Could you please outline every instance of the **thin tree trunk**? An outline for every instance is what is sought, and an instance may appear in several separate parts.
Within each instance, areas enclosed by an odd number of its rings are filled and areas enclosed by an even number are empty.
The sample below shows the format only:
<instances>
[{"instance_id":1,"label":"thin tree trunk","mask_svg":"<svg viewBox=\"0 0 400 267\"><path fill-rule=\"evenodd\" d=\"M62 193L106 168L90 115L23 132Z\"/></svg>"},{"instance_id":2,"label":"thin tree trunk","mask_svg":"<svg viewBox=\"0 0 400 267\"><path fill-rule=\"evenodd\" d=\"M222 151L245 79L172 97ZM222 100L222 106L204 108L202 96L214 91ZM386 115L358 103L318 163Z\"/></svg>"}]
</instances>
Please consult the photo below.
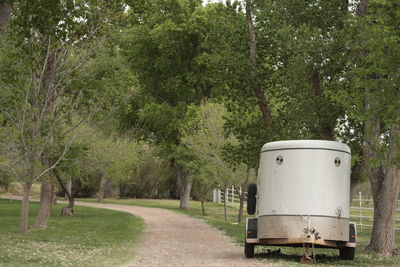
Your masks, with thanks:
<instances>
[{"instance_id":1,"label":"thin tree trunk","mask_svg":"<svg viewBox=\"0 0 400 267\"><path fill-rule=\"evenodd\" d=\"M363 164L362 160L359 160L352 166L351 170L351 174L350 193L350 202L351 204L355 194L355 192L354 191L356 186L359 181L359 178L361 174ZM362 157L362 153L360 156Z\"/></svg>"},{"instance_id":2,"label":"thin tree trunk","mask_svg":"<svg viewBox=\"0 0 400 267\"><path fill-rule=\"evenodd\" d=\"M55 176L59 184L62 188L64 191L68 201L69 202L67 206L62 208L61 213L61 215L66 216L73 216L74 214L74 192L72 184L72 179L68 180L67 185L63 182L57 171L54 171ZM68 189L68 185L69 183L69 187Z\"/></svg>"},{"instance_id":3,"label":"thin tree trunk","mask_svg":"<svg viewBox=\"0 0 400 267\"><path fill-rule=\"evenodd\" d=\"M208 193L210 189L207 185L208 184L204 184L203 190L201 196L201 202L202 214L205 215L205 203L207 196Z\"/></svg>"},{"instance_id":4,"label":"thin tree trunk","mask_svg":"<svg viewBox=\"0 0 400 267\"><path fill-rule=\"evenodd\" d=\"M227 221L227 189L228 188L224 187L224 196L223 200L224 208L224 220Z\"/></svg>"},{"instance_id":5,"label":"thin tree trunk","mask_svg":"<svg viewBox=\"0 0 400 267\"><path fill-rule=\"evenodd\" d=\"M265 96L264 91L258 84L257 75L257 50L256 37L255 33L253 20L252 15L252 0L247 0L245 9L246 13L246 19L248 28L250 51L250 59L251 65L250 76L252 89L257 99L260 110L262 114L264 123L265 123L266 127L270 128L272 121L272 117L270 112L269 105L267 101Z\"/></svg>"},{"instance_id":6,"label":"thin tree trunk","mask_svg":"<svg viewBox=\"0 0 400 267\"><path fill-rule=\"evenodd\" d=\"M244 192L245 194L244 189L239 196L240 201L239 206L238 219L238 223L242 223L243 219L243 215L244 203Z\"/></svg>"},{"instance_id":7,"label":"thin tree trunk","mask_svg":"<svg viewBox=\"0 0 400 267\"><path fill-rule=\"evenodd\" d=\"M101 171L101 178L99 192L97 201L100 202L102 202L104 198L105 184L106 186L107 180L103 171Z\"/></svg>"},{"instance_id":8,"label":"thin tree trunk","mask_svg":"<svg viewBox=\"0 0 400 267\"><path fill-rule=\"evenodd\" d=\"M12 6L6 2L9 2L5 0L0 0L0 37L4 31L7 25L12 12Z\"/></svg>"},{"instance_id":9,"label":"thin tree trunk","mask_svg":"<svg viewBox=\"0 0 400 267\"><path fill-rule=\"evenodd\" d=\"M240 188L235 188L237 192L241 192L239 194L239 199L240 201L239 206L238 219L238 223L242 223L243 219L243 213L245 198L245 192L247 191L243 190L248 187L248 182L250 178L251 172L250 173L250 168L248 168L247 171L246 177L244 181L241 185L241 189L242 187L241 191Z\"/></svg>"},{"instance_id":10,"label":"thin tree trunk","mask_svg":"<svg viewBox=\"0 0 400 267\"><path fill-rule=\"evenodd\" d=\"M48 225L48 221L52 209L54 192L54 186L51 177L51 171L49 171L42 182L41 187L40 203L40 207L34 224L34 228L46 228Z\"/></svg>"},{"instance_id":11,"label":"thin tree trunk","mask_svg":"<svg viewBox=\"0 0 400 267\"><path fill-rule=\"evenodd\" d=\"M29 208L29 200L32 183L30 182L25 182L25 184L23 186L23 191L24 191L22 203L20 221L20 233L25 234L27 233L28 229Z\"/></svg>"},{"instance_id":12,"label":"thin tree trunk","mask_svg":"<svg viewBox=\"0 0 400 267\"><path fill-rule=\"evenodd\" d=\"M21 210L20 225L20 233L25 234L28 230L29 208L29 201L30 193L32 185L32 181L34 181L36 169L37 149L37 144L38 130L36 116L33 116L32 121L33 127L30 138L31 143L30 148L31 150L28 156L27 154L28 167L26 180L23 186L24 193L23 198ZM33 98L32 103L35 108L37 99L33 94Z\"/></svg>"},{"instance_id":13,"label":"thin tree trunk","mask_svg":"<svg viewBox=\"0 0 400 267\"><path fill-rule=\"evenodd\" d=\"M245 190L241 190L241 192L239 194L239 206L238 219L238 223L242 223L243 219L243 213L245 198ZM249 174L245 181L242 185L242 188L247 188L249 176L250 176ZM235 188L237 189L235 190L239 192L239 188Z\"/></svg>"}]
</instances>

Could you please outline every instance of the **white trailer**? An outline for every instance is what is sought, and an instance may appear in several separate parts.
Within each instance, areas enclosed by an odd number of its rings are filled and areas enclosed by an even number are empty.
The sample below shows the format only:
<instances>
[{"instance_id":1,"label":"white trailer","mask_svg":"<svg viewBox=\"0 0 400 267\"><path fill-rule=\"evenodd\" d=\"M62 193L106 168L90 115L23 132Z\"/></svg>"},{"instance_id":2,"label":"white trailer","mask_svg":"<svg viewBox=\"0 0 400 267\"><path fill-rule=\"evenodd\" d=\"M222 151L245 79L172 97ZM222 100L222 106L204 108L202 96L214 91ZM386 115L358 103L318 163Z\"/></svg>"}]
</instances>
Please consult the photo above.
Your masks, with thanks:
<instances>
[{"instance_id":1,"label":"white trailer","mask_svg":"<svg viewBox=\"0 0 400 267\"><path fill-rule=\"evenodd\" d=\"M339 249L339 256L344 259L354 260L356 241L356 233L355 224L349 222L350 214L350 190L351 152L348 146L339 142L316 140L295 140L266 143L262 148L259 167L257 184L250 184L248 190L248 213L257 217L247 219L246 228L245 257L254 257L254 249L255 245L306 247L304 260L313 260L313 253L309 253L309 249L316 247L335 248Z\"/></svg>"}]
</instances>

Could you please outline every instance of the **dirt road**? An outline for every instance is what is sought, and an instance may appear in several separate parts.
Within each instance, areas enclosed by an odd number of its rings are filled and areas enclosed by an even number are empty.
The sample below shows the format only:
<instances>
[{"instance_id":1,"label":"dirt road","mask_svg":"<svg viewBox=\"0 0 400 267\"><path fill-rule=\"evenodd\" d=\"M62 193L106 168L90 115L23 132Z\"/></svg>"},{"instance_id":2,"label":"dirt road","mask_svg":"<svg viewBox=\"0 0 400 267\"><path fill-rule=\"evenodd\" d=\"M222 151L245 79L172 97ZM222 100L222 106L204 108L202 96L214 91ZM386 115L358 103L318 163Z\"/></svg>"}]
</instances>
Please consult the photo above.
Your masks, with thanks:
<instances>
[{"instance_id":1,"label":"dirt road","mask_svg":"<svg viewBox=\"0 0 400 267\"><path fill-rule=\"evenodd\" d=\"M144 219L147 225L145 232L137 249L138 255L126 266L231 266L272 266L253 259L245 259L243 252L243 247L236 245L218 230L208 225L203 221L184 215L161 209L122 205L80 202L76 202L77 205L104 208L128 212Z\"/></svg>"}]
</instances>

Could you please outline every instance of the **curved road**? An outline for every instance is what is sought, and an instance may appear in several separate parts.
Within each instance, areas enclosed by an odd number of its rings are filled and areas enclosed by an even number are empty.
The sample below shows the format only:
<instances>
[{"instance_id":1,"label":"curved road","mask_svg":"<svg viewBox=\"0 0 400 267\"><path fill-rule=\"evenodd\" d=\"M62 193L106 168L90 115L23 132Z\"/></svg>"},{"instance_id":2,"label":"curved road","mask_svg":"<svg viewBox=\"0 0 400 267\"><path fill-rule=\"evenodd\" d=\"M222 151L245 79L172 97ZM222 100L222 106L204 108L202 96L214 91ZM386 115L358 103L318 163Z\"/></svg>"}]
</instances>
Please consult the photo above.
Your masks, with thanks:
<instances>
[{"instance_id":1,"label":"curved road","mask_svg":"<svg viewBox=\"0 0 400 267\"><path fill-rule=\"evenodd\" d=\"M262 262L252 259L245 259L243 251L243 247L236 245L225 236L219 230L208 225L203 221L181 214L162 209L123 205L80 202L76 202L77 205L104 208L127 212L144 219L147 225L145 232L137 248L138 255L126 266L235 266L268 266Z\"/></svg>"}]
</instances>

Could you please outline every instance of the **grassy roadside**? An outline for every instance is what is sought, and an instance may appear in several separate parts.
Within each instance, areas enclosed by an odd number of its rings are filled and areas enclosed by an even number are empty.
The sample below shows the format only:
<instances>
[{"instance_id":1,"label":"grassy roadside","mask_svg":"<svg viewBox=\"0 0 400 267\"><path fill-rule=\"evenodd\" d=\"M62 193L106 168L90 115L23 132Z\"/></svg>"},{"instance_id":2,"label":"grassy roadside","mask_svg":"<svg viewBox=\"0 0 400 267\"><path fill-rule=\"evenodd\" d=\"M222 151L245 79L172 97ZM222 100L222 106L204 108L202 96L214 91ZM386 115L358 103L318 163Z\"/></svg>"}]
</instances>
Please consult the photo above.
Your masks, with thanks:
<instances>
[{"instance_id":1,"label":"grassy roadside","mask_svg":"<svg viewBox=\"0 0 400 267\"><path fill-rule=\"evenodd\" d=\"M135 246L144 228L144 223L142 219L126 213L102 209L76 206L76 216L70 217L59 216L61 205L56 205L49 220L49 227L43 230L31 229L27 235L18 234L20 201L0 199L0 266L108 266L121 264L132 258ZM39 203L30 203L30 225L32 225Z\"/></svg>"},{"instance_id":2,"label":"grassy roadside","mask_svg":"<svg viewBox=\"0 0 400 267\"><path fill-rule=\"evenodd\" d=\"M244 224L237 224L237 207L231 206L228 207L228 221L224 222L223 209L223 205L215 203L206 203L206 215L202 216L200 202L192 201L190 210L182 210L178 208L179 204L178 200L163 200L141 199L105 199L104 203L122 204L156 208L161 208L185 214L197 218L205 220L209 224L223 231L229 237L239 244L243 244ZM356 257L355 261L342 261L337 258L338 251L333 249L317 249L317 260L320 266L399 266L400 262L400 255L387 258L377 256L364 253L363 251L369 241L370 235L365 231L358 237ZM284 266L291 266L300 265L298 262L302 252L302 249L288 248L282 247L279 251L277 247L258 247L258 258L263 261L268 262L278 263ZM400 248L400 234L398 234L396 242ZM81 201L96 201L91 199L81 199Z\"/></svg>"}]
</instances>

